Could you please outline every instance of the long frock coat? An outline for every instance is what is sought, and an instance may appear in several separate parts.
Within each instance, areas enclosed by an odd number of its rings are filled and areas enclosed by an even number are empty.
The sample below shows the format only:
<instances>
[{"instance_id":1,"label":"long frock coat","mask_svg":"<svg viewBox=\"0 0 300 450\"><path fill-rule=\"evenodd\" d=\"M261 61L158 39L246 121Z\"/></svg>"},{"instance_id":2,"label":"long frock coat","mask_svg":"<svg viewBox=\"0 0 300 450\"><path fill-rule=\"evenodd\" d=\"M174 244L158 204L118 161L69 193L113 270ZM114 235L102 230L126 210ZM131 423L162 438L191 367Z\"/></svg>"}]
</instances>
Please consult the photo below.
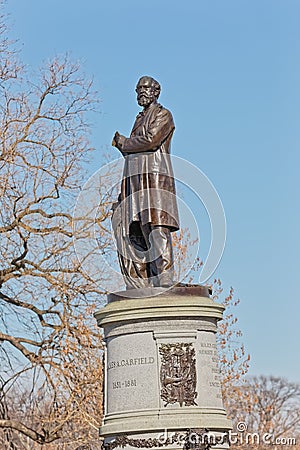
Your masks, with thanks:
<instances>
[{"instance_id":1,"label":"long frock coat","mask_svg":"<svg viewBox=\"0 0 300 450\"><path fill-rule=\"evenodd\" d=\"M125 158L124 168L120 199L124 204L122 216L126 218L124 225L128 233L130 224L136 220L143 224L148 223L169 227L171 232L179 229L179 221L174 178L170 155L170 143L175 128L171 112L158 103L154 103L146 110L138 114L129 138L125 139L121 149Z\"/></svg>"}]
</instances>

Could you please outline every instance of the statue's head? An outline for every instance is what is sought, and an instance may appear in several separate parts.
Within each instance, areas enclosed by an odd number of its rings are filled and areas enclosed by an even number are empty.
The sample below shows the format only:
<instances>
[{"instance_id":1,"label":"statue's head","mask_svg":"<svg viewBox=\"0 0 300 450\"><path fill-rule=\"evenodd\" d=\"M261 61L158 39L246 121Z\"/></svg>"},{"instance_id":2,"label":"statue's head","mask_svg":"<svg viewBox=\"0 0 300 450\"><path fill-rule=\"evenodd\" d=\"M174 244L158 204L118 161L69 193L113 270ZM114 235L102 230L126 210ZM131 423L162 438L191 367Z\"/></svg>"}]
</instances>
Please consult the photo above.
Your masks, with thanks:
<instances>
[{"instance_id":1,"label":"statue's head","mask_svg":"<svg viewBox=\"0 0 300 450\"><path fill-rule=\"evenodd\" d=\"M144 108L148 106L152 103L156 101L159 97L161 88L159 83L153 78L148 76L144 76L140 78L136 87L137 97L138 104Z\"/></svg>"}]
</instances>

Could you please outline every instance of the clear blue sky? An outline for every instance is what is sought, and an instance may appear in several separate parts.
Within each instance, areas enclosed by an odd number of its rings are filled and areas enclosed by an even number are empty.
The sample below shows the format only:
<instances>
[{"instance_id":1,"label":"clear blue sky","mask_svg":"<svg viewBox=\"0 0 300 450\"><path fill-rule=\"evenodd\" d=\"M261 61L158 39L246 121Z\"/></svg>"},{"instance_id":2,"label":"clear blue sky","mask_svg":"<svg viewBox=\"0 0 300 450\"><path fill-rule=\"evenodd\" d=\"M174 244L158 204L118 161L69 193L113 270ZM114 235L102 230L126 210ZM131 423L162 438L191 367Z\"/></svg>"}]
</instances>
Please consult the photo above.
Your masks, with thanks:
<instances>
[{"instance_id":1,"label":"clear blue sky","mask_svg":"<svg viewBox=\"0 0 300 450\"><path fill-rule=\"evenodd\" d=\"M300 366L299 349L300 336L299 315L299 219L300 69L300 4L298 0L194 0L190 1L162 0L142 1L64 0L7 0L6 10L11 14L11 35L22 42L22 56L27 65L38 66L54 54L69 51L73 57L83 59L86 72L94 76L102 100L101 113L94 128L92 139L99 155L108 149L115 129L128 135L137 111L134 89L137 79L144 74L152 75L160 81L163 89L160 101L172 111L177 125L173 141L173 153L192 161L212 180L223 201L228 225L228 238L224 256L217 272L226 286L233 285L242 302L237 311L245 345L252 358L250 374L272 374L299 381ZM116 150L110 150L117 157Z\"/></svg>"}]
</instances>

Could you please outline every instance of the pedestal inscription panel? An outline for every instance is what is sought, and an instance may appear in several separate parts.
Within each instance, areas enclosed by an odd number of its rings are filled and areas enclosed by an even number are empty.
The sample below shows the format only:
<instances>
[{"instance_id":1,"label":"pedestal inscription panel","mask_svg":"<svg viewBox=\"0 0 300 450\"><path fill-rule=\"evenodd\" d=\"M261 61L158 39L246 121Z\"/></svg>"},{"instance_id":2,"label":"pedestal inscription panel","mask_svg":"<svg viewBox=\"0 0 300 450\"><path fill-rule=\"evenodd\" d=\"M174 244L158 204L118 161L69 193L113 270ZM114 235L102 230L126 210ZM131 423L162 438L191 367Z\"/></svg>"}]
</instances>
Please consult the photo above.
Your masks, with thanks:
<instances>
[{"instance_id":1,"label":"pedestal inscription panel","mask_svg":"<svg viewBox=\"0 0 300 450\"><path fill-rule=\"evenodd\" d=\"M107 360L106 365L107 387L107 414L127 411L158 407L158 389L157 376L156 349L151 332L146 332L113 337L107 341Z\"/></svg>"},{"instance_id":2,"label":"pedestal inscription panel","mask_svg":"<svg viewBox=\"0 0 300 450\"><path fill-rule=\"evenodd\" d=\"M201 399L201 405L204 407L211 407L222 408L222 401L220 377L218 362L218 355L216 343L216 337L214 332L204 331L198 331L197 334L196 346L197 358L197 371L199 375L198 382L199 399Z\"/></svg>"}]
</instances>

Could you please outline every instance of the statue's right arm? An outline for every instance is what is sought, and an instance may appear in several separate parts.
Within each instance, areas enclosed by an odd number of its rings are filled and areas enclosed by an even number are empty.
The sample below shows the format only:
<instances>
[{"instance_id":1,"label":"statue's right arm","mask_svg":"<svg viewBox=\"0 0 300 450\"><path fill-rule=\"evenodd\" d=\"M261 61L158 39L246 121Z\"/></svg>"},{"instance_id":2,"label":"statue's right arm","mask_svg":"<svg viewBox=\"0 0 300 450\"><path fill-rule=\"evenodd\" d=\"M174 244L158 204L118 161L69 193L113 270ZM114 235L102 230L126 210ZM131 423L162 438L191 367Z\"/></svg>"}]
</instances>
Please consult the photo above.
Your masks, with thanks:
<instances>
[{"instance_id":1,"label":"statue's right arm","mask_svg":"<svg viewBox=\"0 0 300 450\"><path fill-rule=\"evenodd\" d=\"M145 134L140 136L135 136L128 138L126 138L122 144L121 152L132 153L136 153L146 151L157 150L164 141L175 128L172 116L170 112L166 109L162 108L156 115L154 119L150 123L148 129L146 129Z\"/></svg>"}]
</instances>

